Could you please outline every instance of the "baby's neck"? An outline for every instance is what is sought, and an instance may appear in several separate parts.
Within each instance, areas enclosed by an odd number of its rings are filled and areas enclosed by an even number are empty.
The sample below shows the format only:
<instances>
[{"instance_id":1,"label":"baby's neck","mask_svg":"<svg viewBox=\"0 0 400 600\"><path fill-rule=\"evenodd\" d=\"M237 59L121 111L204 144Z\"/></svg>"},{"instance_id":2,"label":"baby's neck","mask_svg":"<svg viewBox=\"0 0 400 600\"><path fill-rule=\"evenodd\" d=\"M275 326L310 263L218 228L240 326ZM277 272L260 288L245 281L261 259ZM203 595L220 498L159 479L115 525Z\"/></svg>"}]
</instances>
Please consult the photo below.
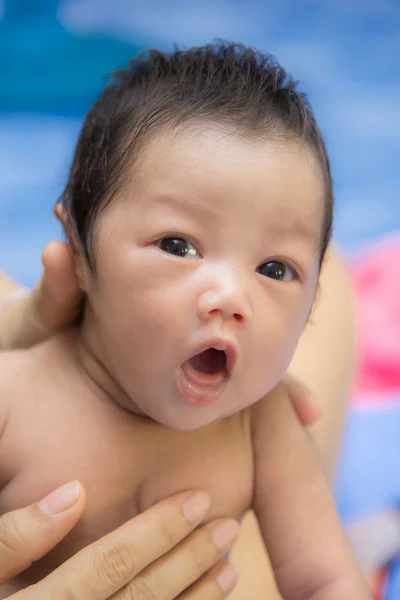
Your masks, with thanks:
<instances>
[{"instance_id":1,"label":"baby's neck","mask_svg":"<svg viewBox=\"0 0 400 600\"><path fill-rule=\"evenodd\" d=\"M42 349L61 364L63 370L69 367L89 390L94 395L103 401L115 403L124 409L141 417L146 416L136 406L134 400L127 395L110 373L95 350L95 342L84 322L78 326L70 328L44 344Z\"/></svg>"},{"instance_id":2,"label":"baby's neck","mask_svg":"<svg viewBox=\"0 0 400 600\"><path fill-rule=\"evenodd\" d=\"M128 395L108 369L105 361L102 356L102 344L97 338L95 329L91 325L90 321L87 317L83 321L77 333L76 342L77 355L81 365L83 374L87 378L89 386L92 386L95 392L108 398L130 412L142 417L146 416L137 406L134 399Z\"/></svg>"}]
</instances>

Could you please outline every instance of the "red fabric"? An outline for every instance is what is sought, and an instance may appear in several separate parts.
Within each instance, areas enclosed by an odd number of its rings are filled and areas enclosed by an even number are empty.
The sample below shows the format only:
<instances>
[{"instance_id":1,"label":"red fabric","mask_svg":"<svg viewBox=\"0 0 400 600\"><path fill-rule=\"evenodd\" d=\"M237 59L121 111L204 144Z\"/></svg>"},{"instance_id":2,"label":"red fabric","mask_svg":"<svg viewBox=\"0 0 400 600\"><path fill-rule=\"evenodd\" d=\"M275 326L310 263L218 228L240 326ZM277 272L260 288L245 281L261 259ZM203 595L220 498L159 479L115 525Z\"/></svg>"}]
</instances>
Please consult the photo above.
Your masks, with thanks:
<instances>
[{"instance_id":1,"label":"red fabric","mask_svg":"<svg viewBox=\"0 0 400 600\"><path fill-rule=\"evenodd\" d=\"M374 598L374 600L384 600L384 596L386 580L387 576L387 570L383 568L379 574L377 589L372 591Z\"/></svg>"}]
</instances>

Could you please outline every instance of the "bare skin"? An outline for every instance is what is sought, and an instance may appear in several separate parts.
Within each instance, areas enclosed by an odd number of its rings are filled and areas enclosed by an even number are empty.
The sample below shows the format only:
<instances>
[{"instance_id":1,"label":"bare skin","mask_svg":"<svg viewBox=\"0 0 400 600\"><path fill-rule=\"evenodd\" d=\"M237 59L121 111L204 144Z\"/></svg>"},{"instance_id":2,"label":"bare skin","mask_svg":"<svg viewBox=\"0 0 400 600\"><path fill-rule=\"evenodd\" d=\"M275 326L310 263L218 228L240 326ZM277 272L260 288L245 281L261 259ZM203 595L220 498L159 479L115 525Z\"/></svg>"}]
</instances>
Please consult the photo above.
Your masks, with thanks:
<instances>
[{"instance_id":1,"label":"bare skin","mask_svg":"<svg viewBox=\"0 0 400 600\"><path fill-rule=\"evenodd\" d=\"M335 248L330 248L320 278L318 302L312 314L312 326L305 331L298 346L289 371L294 376L307 385L321 402L323 415L309 431L319 452L328 481L333 477L342 435L342 427L346 409L348 395L356 362L356 336L353 293L348 273L342 258ZM253 513L249 511L243 522L239 539L232 553L232 558L242 574L235 589L230 596L234 600L242 600L246 597L263 600L268 589L268 600L276 600L281 599L275 583L268 558L264 550L258 526Z\"/></svg>"},{"instance_id":2,"label":"bare skin","mask_svg":"<svg viewBox=\"0 0 400 600\"><path fill-rule=\"evenodd\" d=\"M79 550L177 490L192 487L194 481L209 493L213 502L206 521L223 516L238 520L250 505L252 461L249 417L242 413L205 427L190 435L165 429L150 421L146 424L134 415L129 416L117 406L89 396L79 380L73 377L74 369L66 363L63 344L53 343L47 347L39 346L36 354L22 365L30 386L24 391L28 395L35 389L35 403L18 402L18 408L10 406L10 417L1 444L2 465L8 465L3 474L10 482L2 492L2 513L27 504L73 474L84 484L88 497L87 511L65 542L58 545L56 549L1 590L4 597L39 580ZM288 573L277 569L281 555L286 556L293 541L292 534L311 550L316 532L321 532L329 539L332 556L325 557L328 563L350 571L351 559L341 535L327 487L308 448L298 436L303 433L295 421L291 420L281 393L277 403L265 403L270 423L277 422L273 430L280 433L269 440L269 470L264 472L265 484L271 489L276 486L277 473L292 473L290 480L285 476L285 491L278 486L266 507L271 517L265 534L275 567L274 571L288 599L300 597L290 584L287 588ZM53 396L41 387L40 354L53 374L49 386L59 385L66 393ZM297 452L278 454L282 438L292 438ZM12 361L7 361L8 377L2 372L9 393L11 380L20 380L13 368ZM43 428L36 427L33 437L25 426L44 412ZM355 598L363 598L360 585L355 579L347 590ZM15 455L15 449L23 447L30 458L27 463L22 455ZM294 513L291 506L294 490L298 509ZM11 388L10 398L15 399L18 386ZM305 486L301 465L306 465L307 474ZM74 431L74 445L69 447L70 431ZM309 563L306 556L306 564L297 566L302 574ZM230 485L234 479L237 492L232 494ZM74 390L73 403L66 389ZM21 369L21 361L15 361L15 368Z\"/></svg>"},{"instance_id":3,"label":"bare skin","mask_svg":"<svg viewBox=\"0 0 400 600\"><path fill-rule=\"evenodd\" d=\"M336 449L340 441L340 426L345 407L346 389L349 385L355 360L355 342L352 295L347 273L339 256L335 251L330 251L321 275L319 303L313 314L314 327L308 329L301 340L292 363L293 372L315 391L318 397L327 400L323 406L323 414L319 424L310 431L320 449L326 470L329 475L336 459ZM71 266L68 268L69 255L64 243L54 242L44 250L43 260L45 267L43 278L36 288L36 294L8 307L13 309L16 322L20 323L21 331L15 326L13 345L19 345L25 334L34 341L66 324L69 313L78 310L80 296ZM243 522L239 539L232 556L241 574L238 585L230 597L240 600L245 597L264 598L267 589L270 599L279 597L253 513L249 512ZM10 280L0 279L3 284L2 290L6 293L21 289L16 283ZM321 359L320 370L309 368L309 360L315 360L316 354ZM325 333L327 313L330 316L329 338ZM334 327L344 319L348 327ZM322 346L325 350L325 355L314 350ZM311 420L315 419L316 411L310 410ZM57 272L64 277L54 277ZM59 285L61 279L64 287Z\"/></svg>"},{"instance_id":4,"label":"bare skin","mask_svg":"<svg viewBox=\"0 0 400 600\"><path fill-rule=\"evenodd\" d=\"M301 579L305 573L307 565L316 564L311 555L316 551L315 558L321 559L317 544L308 544L308 534L312 532L321 540L321 533L325 530L335 551L335 561L339 571L335 576L339 584L344 579L350 584L346 591L353 597L365 597L355 575L350 575L352 562L340 533L329 495L324 488L323 478L319 476L306 440L302 436L301 429L286 408L289 402L282 391L279 405L269 400L249 412L245 409L235 415L226 415L225 419L211 422L190 436L193 446L187 447L188 439L184 432L167 440L162 438L163 432L156 429L139 441L140 431L145 429L141 416L133 413L130 428L137 429L137 436L127 438L124 450L134 455L147 447L146 460L141 455L140 468L132 479L143 482L139 488L128 488L123 491L128 494L126 510L141 512L147 506L155 502L159 493L163 498L173 491L168 489L169 484L176 488L191 486L184 476L186 470L190 475L198 451L198 465L196 469L196 480L202 479L202 468L209 463L224 465L223 471L216 480L209 480L210 470L204 470L204 486L221 504L216 503L215 508L225 514L240 518L244 511L251 506L252 480L245 479L255 470L255 477L265 486L276 483L277 471L289 475L285 480L285 489L278 488L279 493L274 493L274 485L269 485L270 495L260 490L256 494L254 506L261 521L264 540L268 540L278 582L288 598L297 598ZM54 409L54 424L49 431L57 431L57 445L52 444L48 429L36 437L30 453L30 468L34 468L34 453L38 460L37 467L42 468L47 464L46 473L55 473L67 475L67 465L75 471L82 468L82 461L74 462L73 456L90 455L91 450L88 426L94 420L89 414L95 415L94 430L106 442L104 447L118 449L123 433L118 424L122 401L110 408L102 403L101 394L97 392L90 401L89 390L82 386L81 378L73 374L76 357L74 331L42 345L30 353L9 355L3 363L4 369L2 380L14 399L21 393L22 373L29 385L21 397L27 397L35 391L35 408L32 418L42 410L46 416L45 424L49 423ZM29 446L29 436L18 416L19 403L13 403L8 410L7 428L3 438L4 463L10 467L5 479L12 484L3 492L4 510L8 510L13 506L6 503L8 497L12 503L17 496L25 505L32 499L23 496L23 490L31 489L25 480L21 489L14 489L18 481L17 473L23 473L25 468L19 457L12 456L12 448ZM289 524L290 511L283 511L278 504L284 501L285 494L290 498L296 497L305 510L300 513L305 516L309 510L309 483L303 486L305 481L312 482L312 489L316 489L322 516L312 514L312 519L307 519L307 527L301 525L298 518ZM75 455L67 454L68 462L62 468L55 448L66 448L61 439L64 426L67 431L77 428L77 439L86 440L85 448L77 446ZM301 540L300 549L307 549L305 565L297 565L299 572L289 583L289 576L284 571L294 572L293 558L288 558L292 552L286 542L285 529L292 532L302 527L293 538ZM107 519L107 501L90 507L92 516L101 508L102 520L108 528L113 515L112 506L116 502L123 507L122 490L118 491L118 479L110 488L115 490L116 496L110 505L110 515ZM104 533L95 517L92 521L81 521L76 532L79 542L90 543L92 535ZM319 582L315 578L315 573L310 574L310 590L325 590L323 597L329 598L324 580L331 581L333 574L324 568L318 574ZM294 461L282 451L281 435L288 444L290 439L296 440L297 450ZM113 464L127 464L128 471L120 473L120 481L124 481L133 472L133 462L127 460L124 452ZM272 423L275 419L280 434L265 440L263 424ZM63 390L69 388L66 399L60 393L60 404L54 400L51 390L43 387L44 381L54 389ZM240 493L235 495L235 507L229 492L229 482L236 479ZM188 454L192 457L187 469L181 468L174 474L174 467ZM256 454L269 457L267 467L264 461L252 462L254 457L250 446L255 446ZM93 488L89 490L92 498L104 500L105 496L99 489ZM86 430L79 434L79 428L85 426L85 420L80 413L88 409ZM279 310L291 310L291 301L289 296L285 305L279 304ZM304 297L303 319L306 314L310 289ZM101 472L105 481L111 481L113 473L104 473L104 463ZM83 471L78 475L87 488L91 481L85 481L84 464ZM222 447L230 450L227 455L219 457L218 452ZM76 401L68 403L67 398L71 393L73 387ZM304 481L297 480L297 473L308 473ZM163 454L160 462L159 447L172 450ZM118 445L112 441L113 432L118 431ZM212 438L225 443L212 447ZM233 432L232 446L225 436ZM163 486L163 473L170 475L165 482L167 488ZM87 281L81 269L78 274L82 281ZM198 437L207 432L207 443ZM64 414L60 425L56 412ZM204 449L211 449L209 461ZM157 481L157 491L151 487L153 481ZM78 550L71 539L72 551ZM92 446L98 453L98 441ZM132 494L137 500L132 507ZM242 468L238 465L240 460L245 461ZM54 486L54 480L44 484ZM124 514L125 520L134 515ZM238 401L242 401L243 395L238 395ZM78 409L78 421L74 416ZM45 365L47 378L42 369ZM100 475L93 482L101 480ZM208 414L203 411L202 418ZM296 328L302 323L297 321ZM50 404L45 398L51 398ZM80 403L85 396L85 403ZM154 476L148 478L149 472ZM112 421L114 426L108 427ZM304 471L305 464L309 468ZM249 181L254 181L253 175ZM236 234L232 239L238 239Z\"/></svg>"},{"instance_id":5,"label":"bare skin","mask_svg":"<svg viewBox=\"0 0 400 600\"><path fill-rule=\"evenodd\" d=\"M178 597L187 600L220 600L228 594L237 580L237 573L230 563L221 558L234 540L238 524L222 518L201 528L195 528L207 513L211 500L205 492L192 490L184 492L161 502L83 550L37 584L10 596L10 600L65 600L80 597L90 600L122 600L140 595L143 600L156 597L160 600L170 600ZM80 483L75 481L62 486L35 504L0 516L0 582L7 581L49 551L77 522L85 507L85 491ZM231 543L226 539L221 546L221 531L230 532Z\"/></svg>"}]
</instances>

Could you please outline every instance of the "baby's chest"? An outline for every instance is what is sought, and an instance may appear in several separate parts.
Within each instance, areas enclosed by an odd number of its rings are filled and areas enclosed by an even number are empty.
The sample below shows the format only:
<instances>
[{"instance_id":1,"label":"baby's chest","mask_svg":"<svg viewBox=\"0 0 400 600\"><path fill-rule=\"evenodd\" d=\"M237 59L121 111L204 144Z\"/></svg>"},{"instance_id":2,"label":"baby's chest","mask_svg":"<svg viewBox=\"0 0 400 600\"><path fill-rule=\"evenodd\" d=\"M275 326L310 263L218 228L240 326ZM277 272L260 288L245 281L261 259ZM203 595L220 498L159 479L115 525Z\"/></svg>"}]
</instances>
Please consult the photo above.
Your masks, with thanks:
<instances>
[{"instance_id":1,"label":"baby's chest","mask_svg":"<svg viewBox=\"0 0 400 600\"><path fill-rule=\"evenodd\" d=\"M152 424L139 428L128 420L121 426L109 420L107 428L98 418L90 426L82 420L69 422L65 419L41 431L39 426L30 434L26 430L24 439L14 431L14 446L10 427L8 444L10 465L14 465L14 475L0 493L0 513L35 502L58 485L77 478L85 487L87 499L84 515L70 534L51 552L14 580L5 591L0 585L0 598L40 580L81 549L145 510L160 500L180 491L193 488L206 490L212 497L212 505L206 520L222 516L240 519L250 504L252 493L252 457L244 422L240 414L196 432L186 433L175 432Z\"/></svg>"},{"instance_id":2,"label":"baby's chest","mask_svg":"<svg viewBox=\"0 0 400 600\"><path fill-rule=\"evenodd\" d=\"M208 492L212 499L212 505L207 519L211 519L220 516L228 516L239 519L250 505L253 485L253 474L252 453L250 447L246 442L240 418L234 419L217 425L215 429L179 436L170 445L165 441L165 453L160 445L157 451L158 457L155 457L148 469L138 498L141 511L153 505L158 501L180 491L188 489L202 489Z\"/></svg>"},{"instance_id":3,"label":"baby's chest","mask_svg":"<svg viewBox=\"0 0 400 600\"><path fill-rule=\"evenodd\" d=\"M77 418L67 412L56 420L48 413L45 427L39 425L39 418L34 429L19 426L10 431L8 463L14 473L0 495L0 510L5 511L34 502L62 483L76 478L84 485L87 496L87 504L84 516L76 529L75 537L88 543L103 535L162 499L185 489L195 488L207 490L212 498L212 508L208 517L225 516L240 518L249 505L252 493L252 454L248 440L246 421L240 414L195 432L176 432L145 421L141 426L136 419L102 419L97 415L90 419L86 413Z\"/></svg>"}]
</instances>

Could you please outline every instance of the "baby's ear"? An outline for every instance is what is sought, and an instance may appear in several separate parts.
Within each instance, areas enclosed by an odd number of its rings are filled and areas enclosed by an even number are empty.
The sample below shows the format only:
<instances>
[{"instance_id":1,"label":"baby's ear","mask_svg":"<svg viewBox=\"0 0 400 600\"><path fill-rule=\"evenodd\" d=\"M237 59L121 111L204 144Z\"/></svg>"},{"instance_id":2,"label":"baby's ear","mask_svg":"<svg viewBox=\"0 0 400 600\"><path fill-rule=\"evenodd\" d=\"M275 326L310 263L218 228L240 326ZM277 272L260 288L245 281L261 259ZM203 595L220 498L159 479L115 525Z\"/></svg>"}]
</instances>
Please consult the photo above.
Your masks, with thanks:
<instances>
[{"instance_id":1,"label":"baby's ear","mask_svg":"<svg viewBox=\"0 0 400 600\"><path fill-rule=\"evenodd\" d=\"M88 285L90 273L90 269L85 255L75 233L68 215L63 208L62 220L57 216L62 223L67 239L67 247L73 264L74 270L78 283L80 289L84 292L88 293Z\"/></svg>"}]
</instances>

